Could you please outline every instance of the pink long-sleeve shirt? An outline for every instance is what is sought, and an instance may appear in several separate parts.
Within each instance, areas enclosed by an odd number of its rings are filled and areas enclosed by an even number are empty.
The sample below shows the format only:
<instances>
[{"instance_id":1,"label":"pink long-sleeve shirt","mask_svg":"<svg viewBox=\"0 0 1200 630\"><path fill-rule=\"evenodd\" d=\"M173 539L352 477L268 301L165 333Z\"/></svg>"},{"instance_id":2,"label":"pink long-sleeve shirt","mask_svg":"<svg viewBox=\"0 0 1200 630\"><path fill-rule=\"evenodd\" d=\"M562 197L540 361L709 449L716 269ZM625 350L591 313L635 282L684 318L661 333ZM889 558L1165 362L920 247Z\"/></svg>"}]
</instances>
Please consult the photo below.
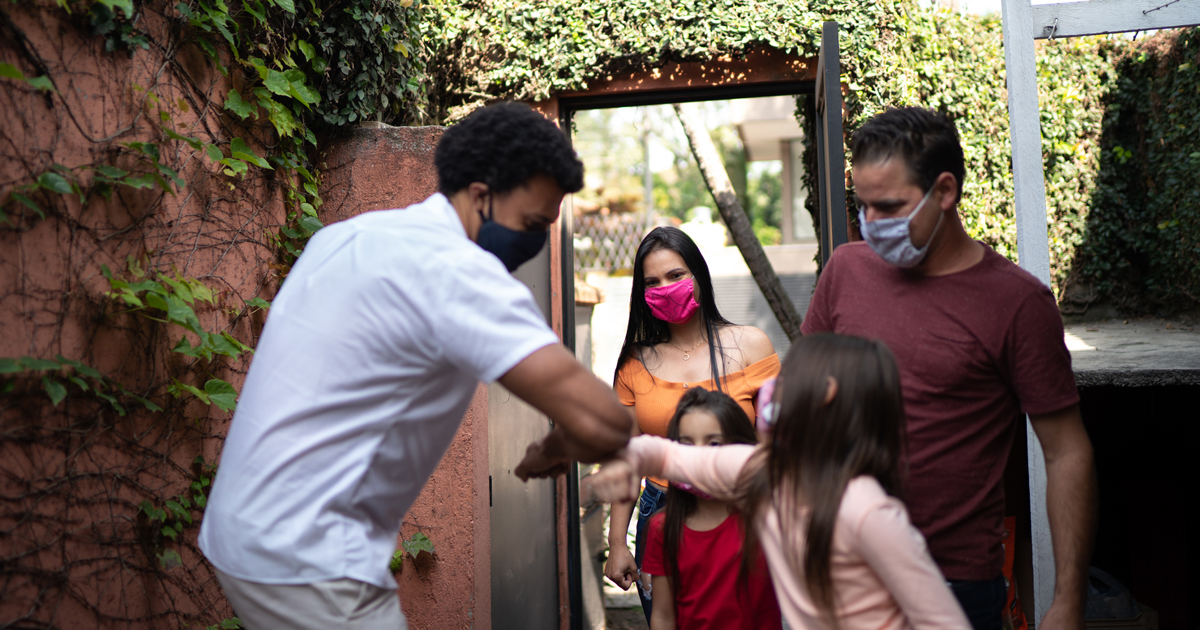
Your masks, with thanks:
<instances>
[{"instance_id":1,"label":"pink long-sleeve shirt","mask_svg":"<svg viewBox=\"0 0 1200 630\"><path fill-rule=\"evenodd\" d=\"M859 476L849 483L841 502L832 543L831 574L839 607L840 630L970 630L970 624L929 554L923 537L911 524L902 502L888 495L873 477ZM753 453L755 446L694 447L651 436L639 436L630 441L627 451L629 460L639 475L664 477L673 481L686 482L719 499L734 500L738 475ZM783 614L793 629L826 630L829 624L823 622L804 585L800 567L793 571L784 552L788 548L802 549L805 541L803 531L781 532L778 515L772 505L756 526Z\"/></svg>"}]
</instances>

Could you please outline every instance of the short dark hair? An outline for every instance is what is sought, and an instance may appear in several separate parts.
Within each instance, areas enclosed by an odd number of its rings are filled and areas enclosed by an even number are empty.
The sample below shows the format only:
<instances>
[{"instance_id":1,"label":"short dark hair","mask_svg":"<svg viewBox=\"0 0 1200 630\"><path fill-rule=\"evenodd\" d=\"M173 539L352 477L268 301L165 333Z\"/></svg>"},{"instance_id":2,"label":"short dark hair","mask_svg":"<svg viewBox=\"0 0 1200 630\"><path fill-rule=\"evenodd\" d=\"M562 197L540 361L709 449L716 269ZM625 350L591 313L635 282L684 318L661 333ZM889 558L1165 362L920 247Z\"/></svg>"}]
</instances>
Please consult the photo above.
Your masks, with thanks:
<instances>
[{"instance_id":1,"label":"short dark hair","mask_svg":"<svg viewBox=\"0 0 1200 630\"><path fill-rule=\"evenodd\" d=\"M927 193L941 173L948 172L956 177L959 201L961 199L965 168L964 155L955 125L948 117L936 111L916 107L890 108L867 121L854 134L851 140L851 160L854 165L878 163L895 156L900 157L906 165L914 183Z\"/></svg>"},{"instance_id":2,"label":"short dark hair","mask_svg":"<svg viewBox=\"0 0 1200 630\"><path fill-rule=\"evenodd\" d=\"M565 193L573 193L583 188L583 165L572 148L565 134L552 122L526 105L520 103L506 102L477 109L458 123L446 129L436 148L435 159L440 192L449 195L462 190L474 182L486 183L492 192L506 192L526 183L537 174L551 176Z\"/></svg>"}]
</instances>

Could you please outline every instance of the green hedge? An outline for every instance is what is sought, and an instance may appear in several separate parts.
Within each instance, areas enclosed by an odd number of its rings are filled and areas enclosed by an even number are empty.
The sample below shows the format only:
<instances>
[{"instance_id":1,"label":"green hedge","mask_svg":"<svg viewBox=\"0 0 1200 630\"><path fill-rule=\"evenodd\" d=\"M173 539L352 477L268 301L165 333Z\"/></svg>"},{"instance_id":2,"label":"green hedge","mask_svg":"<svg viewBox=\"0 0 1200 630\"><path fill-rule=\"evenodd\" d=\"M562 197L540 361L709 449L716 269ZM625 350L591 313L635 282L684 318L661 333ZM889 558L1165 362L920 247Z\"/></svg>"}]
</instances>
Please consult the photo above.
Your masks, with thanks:
<instances>
[{"instance_id":1,"label":"green hedge","mask_svg":"<svg viewBox=\"0 0 1200 630\"><path fill-rule=\"evenodd\" d=\"M427 109L434 118L450 122L481 103L496 99L541 100L557 92L582 89L588 81L633 68L740 54L765 46L804 56L817 56L821 22L832 18L841 24L842 76L847 88L846 134L887 106L918 105L942 110L957 122L968 161L961 214L969 233L1015 261L1016 249L1002 33L1000 20L922 8L916 0L895 0L870 3L780 0L747 2L556 0L533 4L515 0L447 2L426 5L422 30L430 54ZM1126 310L1163 312L1200 306L1200 221L1197 217L1196 167L1200 165L1197 36L1193 30L1161 34L1147 41L1098 37L1038 42L1037 68L1047 197L1052 278L1055 290L1076 308L1106 298ZM803 128L813 128L804 98L797 109Z\"/></svg>"},{"instance_id":2,"label":"green hedge","mask_svg":"<svg viewBox=\"0 0 1200 630\"><path fill-rule=\"evenodd\" d=\"M1081 287L1079 302L1095 297L1106 298L1126 310L1167 312L1200 307L1200 32L1196 28L1164 34L1126 46L1112 46L1106 52L1112 62L1112 86L1105 99L1102 145L1096 188L1077 267Z\"/></svg>"}]
</instances>

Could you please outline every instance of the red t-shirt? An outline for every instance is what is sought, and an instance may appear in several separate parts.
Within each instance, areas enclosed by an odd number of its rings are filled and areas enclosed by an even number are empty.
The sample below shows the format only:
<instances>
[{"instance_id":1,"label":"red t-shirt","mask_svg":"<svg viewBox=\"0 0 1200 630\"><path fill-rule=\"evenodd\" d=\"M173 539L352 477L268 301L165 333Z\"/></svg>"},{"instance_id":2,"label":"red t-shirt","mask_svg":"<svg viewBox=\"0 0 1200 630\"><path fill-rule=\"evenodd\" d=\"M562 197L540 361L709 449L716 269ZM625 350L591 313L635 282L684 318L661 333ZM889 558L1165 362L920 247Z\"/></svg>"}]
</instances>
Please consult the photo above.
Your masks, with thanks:
<instances>
[{"instance_id":1,"label":"red t-shirt","mask_svg":"<svg viewBox=\"0 0 1200 630\"><path fill-rule=\"evenodd\" d=\"M833 332L880 339L891 349L899 365L907 422L908 471L903 493L912 521L926 537L932 555L948 579L987 580L1002 574L1004 498L1002 479L1020 413L1039 414L1061 410L1079 401L1059 311L1050 290L1031 275L987 247L982 261L966 270L944 276L928 277L884 263L863 241L837 247L821 275L802 326L802 333Z\"/></svg>"},{"instance_id":2,"label":"red t-shirt","mask_svg":"<svg viewBox=\"0 0 1200 630\"><path fill-rule=\"evenodd\" d=\"M676 627L683 630L721 629L771 630L782 629L782 617L765 560L761 553L743 588L739 575L741 559L742 521L738 514L732 514L715 528L708 531L695 531L684 527L678 555L680 578L673 595L676 609ZM665 566L662 531L666 513L660 512L651 519L642 571L654 575L670 575Z\"/></svg>"}]
</instances>

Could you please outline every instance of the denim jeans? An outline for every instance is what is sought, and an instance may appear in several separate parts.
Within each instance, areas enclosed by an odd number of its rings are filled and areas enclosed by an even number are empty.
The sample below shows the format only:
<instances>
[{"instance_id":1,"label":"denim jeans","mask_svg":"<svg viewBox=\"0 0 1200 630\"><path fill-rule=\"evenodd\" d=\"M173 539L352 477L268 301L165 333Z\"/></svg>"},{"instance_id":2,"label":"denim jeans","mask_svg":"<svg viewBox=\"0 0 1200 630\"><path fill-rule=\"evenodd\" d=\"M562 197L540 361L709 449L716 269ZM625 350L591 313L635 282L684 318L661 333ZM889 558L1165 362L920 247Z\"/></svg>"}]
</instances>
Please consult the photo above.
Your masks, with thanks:
<instances>
[{"instance_id":1,"label":"denim jeans","mask_svg":"<svg viewBox=\"0 0 1200 630\"><path fill-rule=\"evenodd\" d=\"M1004 577L999 576L990 580L949 580L948 584L958 600L974 630L1002 630L1002 612L1006 601L1007 589Z\"/></svg>"},{"instance_id":2,"label":"denim jeans","mask_svg":"<svg viewBox=\"0 0 1200 630\"><path fill-rule=\"evenodd\" d=\"M648 528L651 517L665 506L666 493L648 480L638 502L638 518L636 527L635 550L635 561L639 570L642 566L648 532ZM644 592L640 578L636 583L644 613L649 624L652 608L651 593Z\"/></svg>"}]
</instances>

